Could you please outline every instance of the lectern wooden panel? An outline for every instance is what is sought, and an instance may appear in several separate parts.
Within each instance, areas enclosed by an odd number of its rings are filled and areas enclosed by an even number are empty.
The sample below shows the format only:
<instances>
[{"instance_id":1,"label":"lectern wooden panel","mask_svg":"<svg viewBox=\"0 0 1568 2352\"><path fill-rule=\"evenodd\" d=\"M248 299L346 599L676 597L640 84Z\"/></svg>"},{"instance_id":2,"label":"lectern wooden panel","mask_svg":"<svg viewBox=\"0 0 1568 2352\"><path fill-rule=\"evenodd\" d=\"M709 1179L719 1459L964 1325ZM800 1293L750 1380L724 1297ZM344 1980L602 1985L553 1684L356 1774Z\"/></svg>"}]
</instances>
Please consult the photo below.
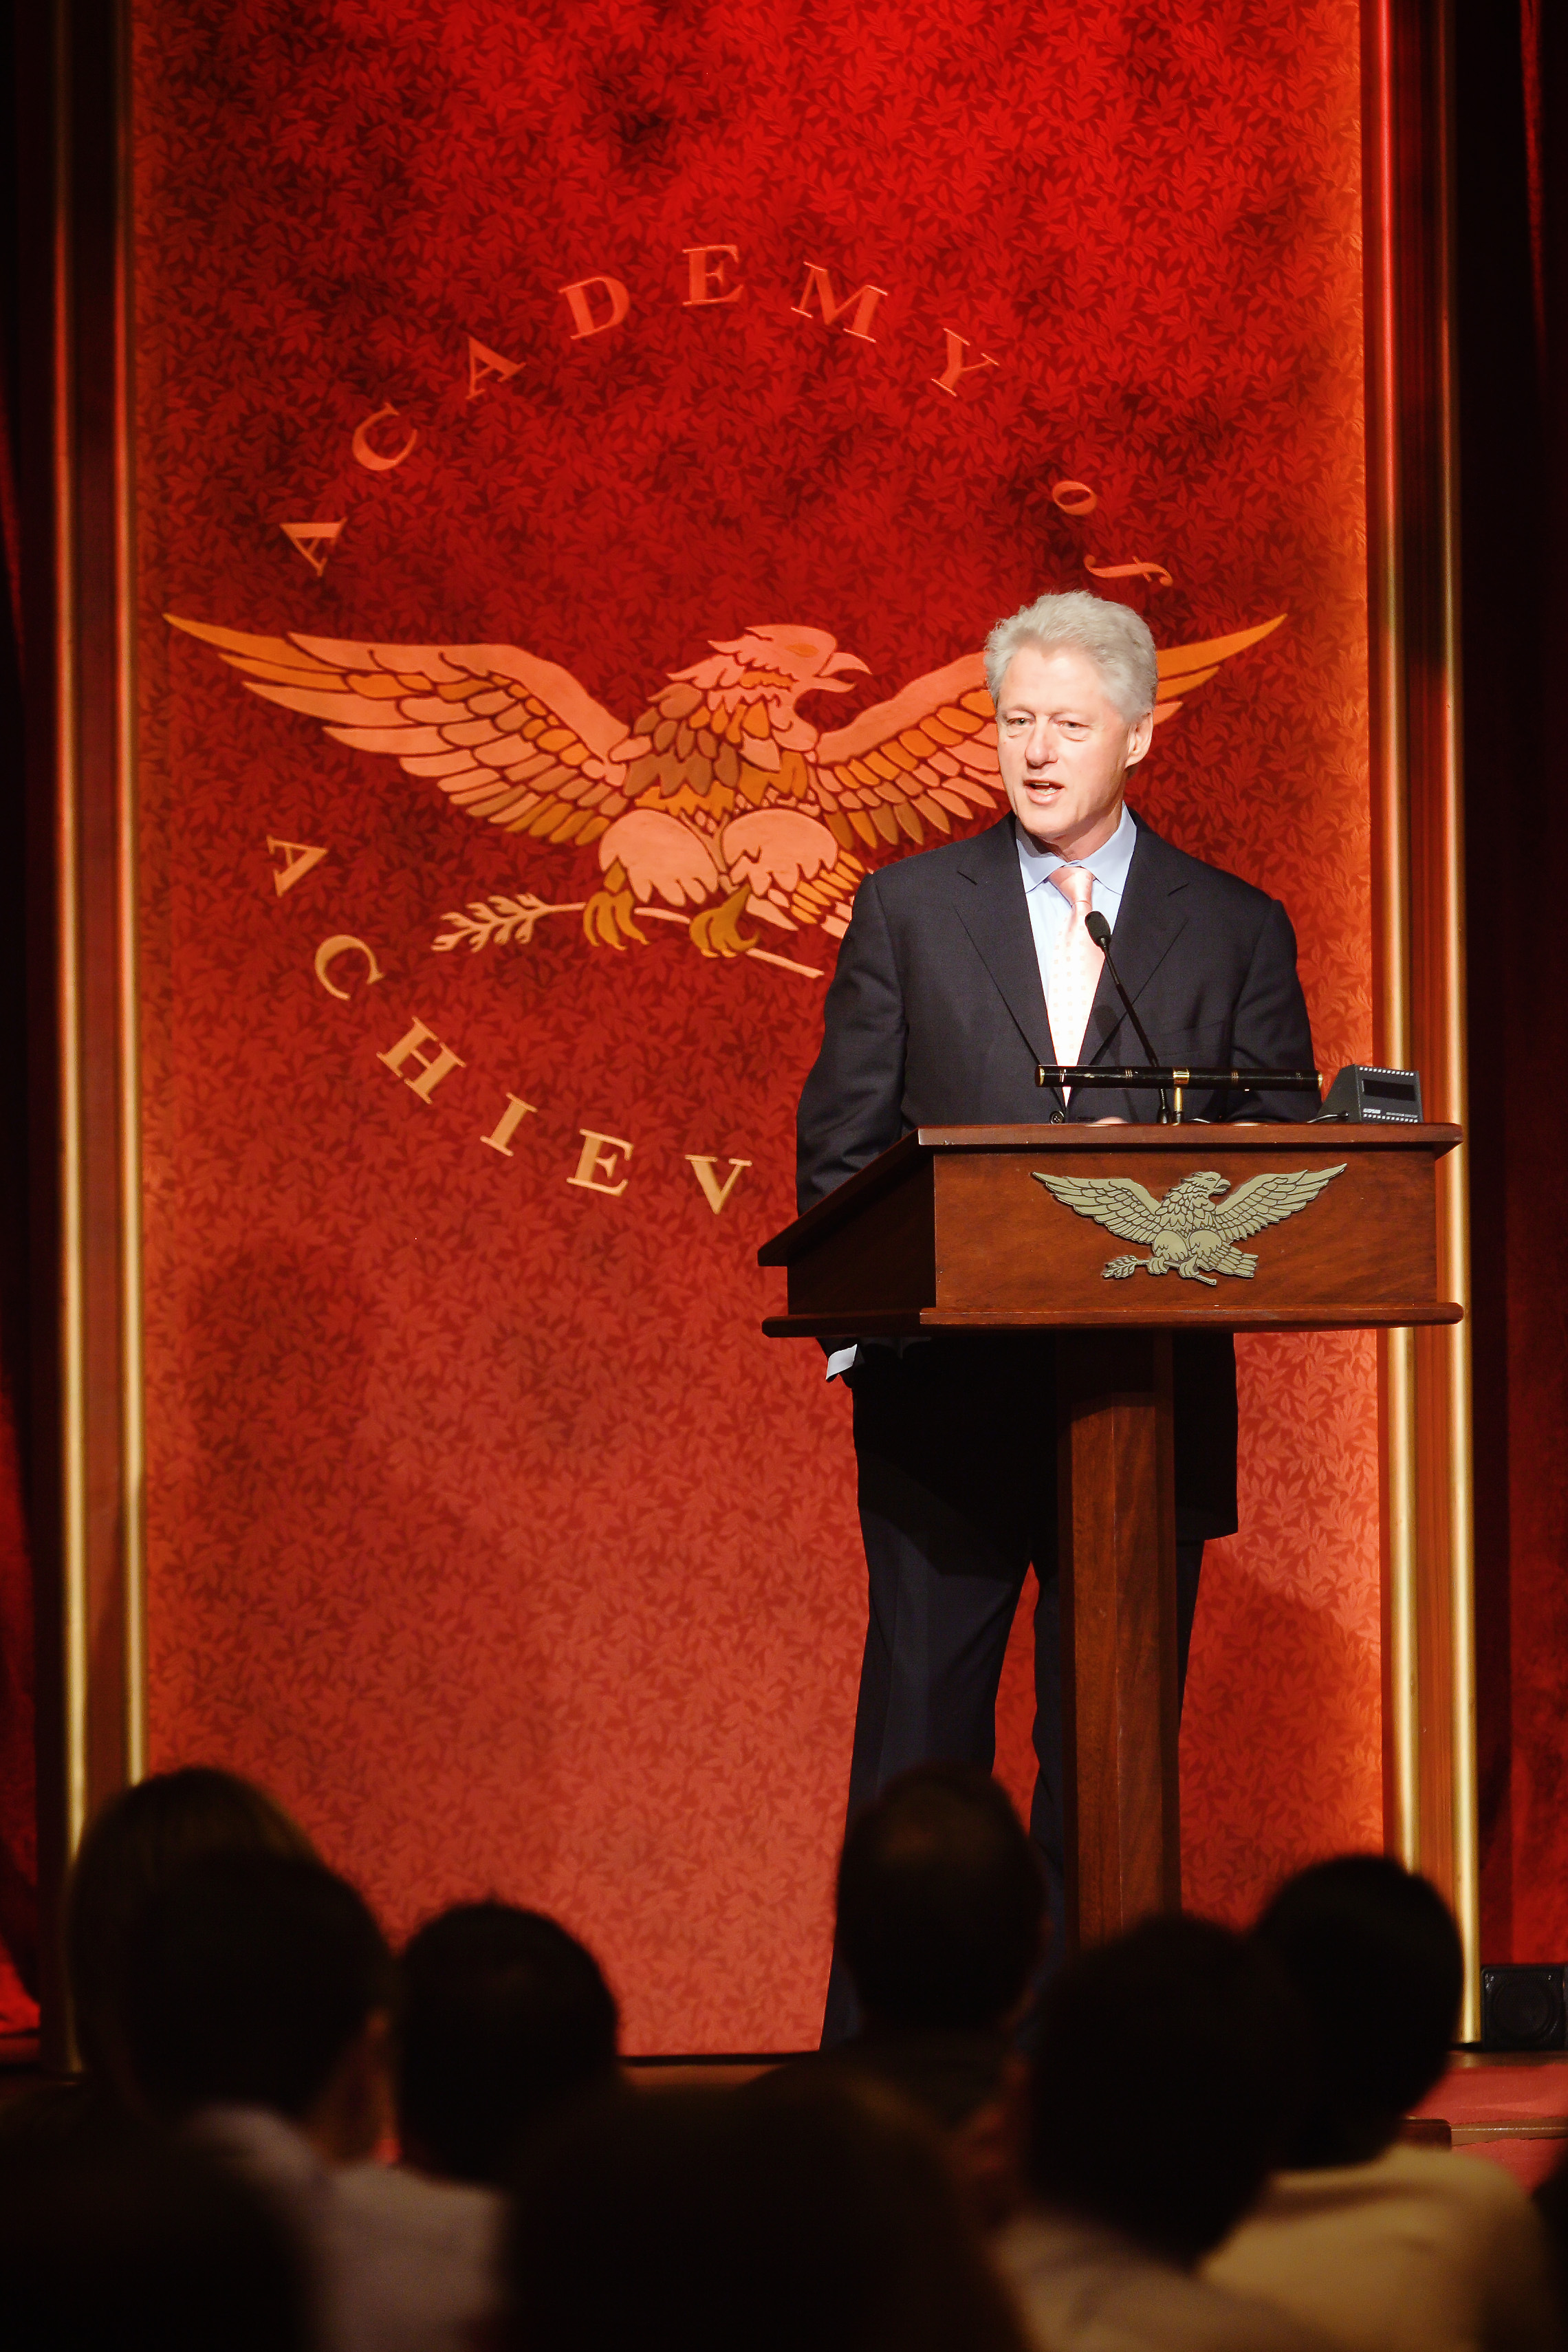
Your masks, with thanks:
<instances>
[{"instance_id":1,"label":"lectern wooden panel","mask_svg":"<svg viewBox=\"0 0 1568 2352\"><path fill-rule=\"evenodd\" d=\"M788 1269L787 1313L763 1321L768 1335L850 1339L1034 1329L1055 1335L1058 1356L1058 1483L1069 1937L1094 1942L1180 1897L1170 1333L1185 1328L1346 1328L1458 1321L1462 1309L1436 1296L1436 1162L1461 1139L1455 1126L1091 1127L1052 1125L915 1130L763 1247L759 1263Z\"/></svg>"}]
</instances>

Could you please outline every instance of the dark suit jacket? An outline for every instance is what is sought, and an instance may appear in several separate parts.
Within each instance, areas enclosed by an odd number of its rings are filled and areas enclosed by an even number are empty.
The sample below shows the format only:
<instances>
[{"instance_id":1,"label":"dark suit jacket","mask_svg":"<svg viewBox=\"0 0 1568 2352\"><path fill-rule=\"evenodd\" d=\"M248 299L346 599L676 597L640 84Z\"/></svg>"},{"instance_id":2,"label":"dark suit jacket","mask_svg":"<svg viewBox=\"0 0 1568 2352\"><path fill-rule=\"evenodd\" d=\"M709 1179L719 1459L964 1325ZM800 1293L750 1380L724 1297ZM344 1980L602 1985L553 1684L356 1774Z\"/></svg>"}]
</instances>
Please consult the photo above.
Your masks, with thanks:
<instances>
[{"instance_id":1,"label":"dark suit jacket","mask_svg":"<svg viewBox=\"0 0 1568 2352\"><path fill-rule=\"evenodd\" d=\"M862 882L826 1003L824 1045L803 1089L798 1119L797 1195L803 1211L917 1126L1153 1118L1159 1106L1153 1090L1080 1089L1065 1108L1057 1091L1036 1087L1035 1067L1056 1061L1011 814L979 837L898 861ZM1243 881L1184 855L1141 824L1114 932L1114 960L1158 1056L1177 1066L1312 1067L1310 1025L1297 972L1294 932L1281 905ZM1235 1370L1230 1339L1205 1332L1178 1338L1176 1465L1179 1533L1194 1537L1235 1529ZM1107 973L1102 973L1080 1055L1084 1063L1143 1059ZM1214 1119L1302 1118L1317 1107L1310 1096L1242 1093L1187 1098L1187 1116Z\"/></svg>"}]
</instances>

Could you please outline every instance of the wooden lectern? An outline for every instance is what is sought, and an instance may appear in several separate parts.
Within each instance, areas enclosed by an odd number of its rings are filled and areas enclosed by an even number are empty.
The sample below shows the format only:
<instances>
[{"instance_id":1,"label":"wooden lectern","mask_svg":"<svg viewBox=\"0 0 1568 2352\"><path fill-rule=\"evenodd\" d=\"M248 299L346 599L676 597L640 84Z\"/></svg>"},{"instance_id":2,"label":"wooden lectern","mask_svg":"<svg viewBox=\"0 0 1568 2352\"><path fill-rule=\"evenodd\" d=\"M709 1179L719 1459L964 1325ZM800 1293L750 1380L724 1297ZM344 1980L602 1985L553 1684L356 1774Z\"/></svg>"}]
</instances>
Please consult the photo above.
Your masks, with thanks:
<instances>
[{"instance_id":1,"label":"wooden lectern","mask_svg":"<svg viewBox=\"0 0 1568 2352\"><path fill-rule=\"evenodd\" d=\"M1403 1124L1100 1127L1052 1125L922 1129L910 1133L762 1248L758 1262L788 1269L788 1313L763 1321L768 1336L839 1339L1032 1329L1058 1334L1058 1458L1068 1934L1091 1943L1180 1898L1171 1333L1197 1326L1228 1330L1353 1328L1456 1322L1463 1310L1437 1297L1436 1162L1461 1140L1458 1127Z\"/></svg>"}]
</instances>

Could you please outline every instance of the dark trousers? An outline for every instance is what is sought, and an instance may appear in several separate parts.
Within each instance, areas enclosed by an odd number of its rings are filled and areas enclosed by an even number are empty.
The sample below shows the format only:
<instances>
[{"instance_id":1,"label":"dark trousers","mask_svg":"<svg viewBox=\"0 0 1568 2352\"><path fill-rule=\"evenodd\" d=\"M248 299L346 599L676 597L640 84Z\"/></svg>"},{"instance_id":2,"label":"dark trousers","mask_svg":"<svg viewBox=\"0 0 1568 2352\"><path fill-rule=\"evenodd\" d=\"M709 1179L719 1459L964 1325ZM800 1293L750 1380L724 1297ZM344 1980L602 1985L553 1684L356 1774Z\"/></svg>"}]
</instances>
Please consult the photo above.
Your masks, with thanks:
<instances>
[{"instance_id":1,"label":"dark trousers","mask_svg":"<svg viewBox=\"0 0 1568 2352\"><path fill-rule=\"evenodd\" d=\"M860 1516L869 1578L869 1617L852 1754L849 1819L901 1771L921 1761L957 1759L991 1769L994 1759L994 1705L1007 1643L1026 1572L1034 1564L1040 1591L1035 1615L1036 1785L1029 1826L1046 1867L1055 1955L1063 1950L1065 1900L1054 1353L1048 1341L992 1337L918 1343L899 1359L890 1350L864 1349L851 1376ZM1184 1683L1204 1546L1197 1541L1177 1543L1179 1673ZM858 2029L853 1987L835 1955L822 2044L833 2047Z\"/></svg>"}]
</instances>

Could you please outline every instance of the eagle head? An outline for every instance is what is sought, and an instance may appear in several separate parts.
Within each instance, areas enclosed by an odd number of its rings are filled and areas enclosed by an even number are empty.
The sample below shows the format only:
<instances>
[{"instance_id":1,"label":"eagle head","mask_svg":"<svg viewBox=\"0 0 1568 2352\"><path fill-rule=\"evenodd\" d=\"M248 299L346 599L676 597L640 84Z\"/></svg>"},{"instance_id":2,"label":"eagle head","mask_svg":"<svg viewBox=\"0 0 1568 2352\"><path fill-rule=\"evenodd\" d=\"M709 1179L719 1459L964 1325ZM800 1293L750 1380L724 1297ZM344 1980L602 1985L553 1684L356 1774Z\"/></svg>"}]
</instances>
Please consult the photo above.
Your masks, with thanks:
<instances>
[{"instance_id":1,"label":"eagle head","mask_svg":"<svg viewBox=\"0 0 1568 2352\"><path fill-rule=\"evenodd\" d=\"M731 655L750 668L775 670L795 682L796 695L809 688L840 692L849 691L847 683L835 677L842 669L868 674L868 666L853 654L839 651L831 633L811 627L772 625L751 627L738 639L725 643L711 641L716 652Z\"/></svg>"},{"instance_id":2,"label":"eagle head","mask_svg":"<svg viewBox=\"0 0 1568 2352\"><path fill-rule=\"evenodd\" d=\"M750 627L734 641L711 641L714 657L671 676L705 689L715 705L731 709L736 703L761 704L766 710L772 741L778 748L807 751L817 740L818 730L798 715L795 703L806 692L847 692L850 684L837 674L843 671L868 673L868 665L851 653L839 650L831 633L805 625L768 625Z\"/></svg>"}]
</instances>

